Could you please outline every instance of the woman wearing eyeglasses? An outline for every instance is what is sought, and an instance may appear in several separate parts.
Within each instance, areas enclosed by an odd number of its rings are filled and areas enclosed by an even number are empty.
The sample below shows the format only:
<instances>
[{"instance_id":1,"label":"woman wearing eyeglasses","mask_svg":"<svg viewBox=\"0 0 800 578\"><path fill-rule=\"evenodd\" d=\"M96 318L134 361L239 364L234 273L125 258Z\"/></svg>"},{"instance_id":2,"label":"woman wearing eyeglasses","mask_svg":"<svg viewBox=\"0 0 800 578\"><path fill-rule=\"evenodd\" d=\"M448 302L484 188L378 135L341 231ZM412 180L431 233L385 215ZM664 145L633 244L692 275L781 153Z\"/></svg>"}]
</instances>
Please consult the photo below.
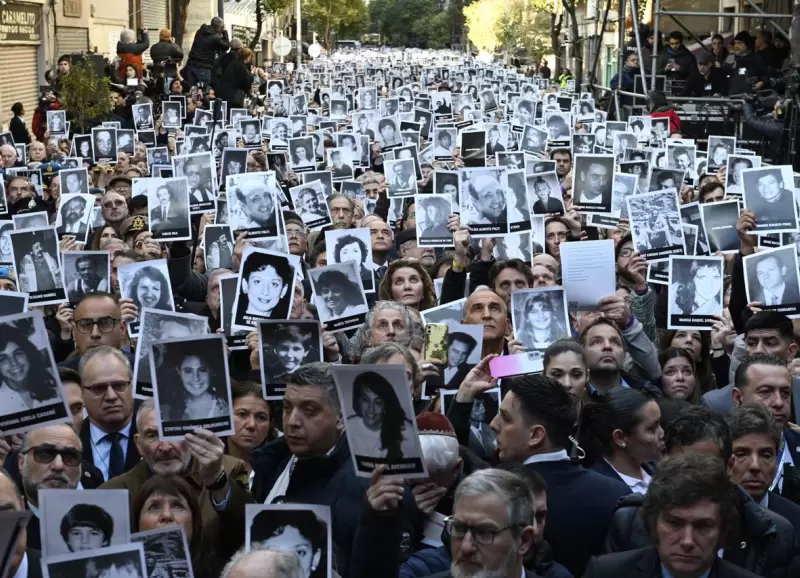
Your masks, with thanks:
<instances>
[{"instance_id":1,"label":"woman wearing eyeglasses","mask_svg":"<svg viewBox=\"0 0 800 578\"><path fill-rule=\"evenodd\" d=\"M0 333L0 414L7 415L27 411L59 402L57 382L50 370L46 358L34 346L19 329L7 325Z\"/></svg>"}]
</instances>

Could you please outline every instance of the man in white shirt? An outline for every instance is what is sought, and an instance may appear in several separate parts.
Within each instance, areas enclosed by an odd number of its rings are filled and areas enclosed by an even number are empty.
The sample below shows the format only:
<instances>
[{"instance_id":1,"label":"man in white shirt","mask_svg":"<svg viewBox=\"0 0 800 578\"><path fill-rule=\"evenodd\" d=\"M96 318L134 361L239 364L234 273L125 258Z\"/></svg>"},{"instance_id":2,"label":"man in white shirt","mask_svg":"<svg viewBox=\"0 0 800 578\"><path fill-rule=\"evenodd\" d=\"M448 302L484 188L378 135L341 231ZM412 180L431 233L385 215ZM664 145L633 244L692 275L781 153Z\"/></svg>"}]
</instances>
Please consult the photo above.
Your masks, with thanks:
<instances>
[{"instance_id":1,"label":"man in white shirt","mask_svg":"<svg viewBox=\"0 0 800 578\"><path fill-rule=\"evenodd\" d=\"M800 295L794 275L787 275L788 267L782 264L778 256L774 255L767 255L757 260L755 267L756 278L758 282L759 290L751 294L751 299L767 306L773 306L800 302Z\"/></svg>"},{"instance_id":2,"label":"man in white shirt","mask_svg":"<svg viewBox=\"0 0 800 578\"><path fill-rule=\"evenodd\" d=\"M580 172L581 187L578 204L605 204L609 202L611 197L611 191L612 179L607 166L603 163L592 161L585 170Z\"/></svg>"}]
</instances>

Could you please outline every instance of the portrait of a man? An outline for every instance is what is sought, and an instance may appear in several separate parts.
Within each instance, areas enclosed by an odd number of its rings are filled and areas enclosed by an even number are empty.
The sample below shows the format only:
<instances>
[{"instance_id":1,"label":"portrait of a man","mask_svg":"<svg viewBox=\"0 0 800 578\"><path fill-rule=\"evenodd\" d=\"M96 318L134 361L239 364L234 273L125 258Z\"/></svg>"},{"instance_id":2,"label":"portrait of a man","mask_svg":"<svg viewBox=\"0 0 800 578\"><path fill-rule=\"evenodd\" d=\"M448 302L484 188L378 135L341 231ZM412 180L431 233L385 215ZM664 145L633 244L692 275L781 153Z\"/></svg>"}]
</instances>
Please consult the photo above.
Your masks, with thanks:
<instances>
[{"instance_id":1,"label":"portrait of a man","mask_svg":"<svg viewBox=\"0 0 800 578\"><path fill-rule=\"evenodd\" d=\"M495 225L507 223L507 211L505 190L495 176L487 174L482 174L470 180L468 187L469 194L477 217L471 224L480 225Z\"/></svg>"},{"instance_id":2,"label":"portrait of a man","mask_svg":"<svg viewBox=\"0 0 800 578\"><path fill-rule=\"evenodd\" d=\"M88 227L88 220L90 211L87 211L87 199L81 196L74 196L68 198L62 205L60 209L61 225L58 229L59 235L73 235L77 239L84 239L86 235Z\"/></svg>"},{"instance_id":3,"label":"portrait of a man","mask_svg":"<svg viewBox=\"0 0 800 578\"><path fill-rule=\"evenodd\" d=\"M800 303L800 288L798 288L797 271L784 262L784 257L792 257L788 252L777 252L755 257L755 264L750 270L749 281L751 290L749 296L751 301L759 302L763 306L776 306L786 304L795 304Z\"/></svg>"},{"instance_id":4,"label":"portrait of a man","mask_svg":"<svg viewBox=\"0 0 800 578\"><path fill-rule=\"evenodd\" d=\"M68 299L70 303L77 303L86 295L91 293L108 291L107 269L101 273L98 269L100 268L98 257L102 257L102 255L78 255L74 262L76 278L67 284L66 290Z\"/></svg>"}]
</instances>

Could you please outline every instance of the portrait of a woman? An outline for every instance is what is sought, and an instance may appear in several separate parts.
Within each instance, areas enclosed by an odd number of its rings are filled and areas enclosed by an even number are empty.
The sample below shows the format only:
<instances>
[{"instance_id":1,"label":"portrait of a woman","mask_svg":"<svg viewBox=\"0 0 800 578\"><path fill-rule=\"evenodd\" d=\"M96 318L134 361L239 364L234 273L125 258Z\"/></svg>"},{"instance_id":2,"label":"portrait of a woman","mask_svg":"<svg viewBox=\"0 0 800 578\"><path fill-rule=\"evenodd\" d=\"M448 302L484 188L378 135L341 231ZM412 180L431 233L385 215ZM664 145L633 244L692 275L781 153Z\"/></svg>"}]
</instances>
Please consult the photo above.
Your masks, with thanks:
<instances>
[{"instance_id":1,"label":"portrait of a woman","mask_svg":"<svg viewBox=\"0 0 800 578\"><path fill-rule=\"evenodd\" d=\"M542 294L535 294L527 299L524 304L521 318L515 321L520 325L515 336L522 343L526 350L544 350L557 340L569 337L569 332L563 321L563 313L560 317L554 301L556 295L561 296L561 292L550 292Z\"/></svg>"},{"instance_id":2,"label":"portrait of a woman","mask_svg":"<svg viewBox=\"0 0 800 578\"><path fill-rule=\"evenodd\" d=\"M354 261L359 264L359 273L365 291L372 291L374 284L372 271L366 267L365 263L369 254L367 246L363 240L353 235L345 235L338 238L334 247L334 253L335 263L341 263L349 261Z\"/></svg>"},{"instance_id":3,"label":"portrait of a woman","mask_svg":"<svg viewBox=\"0 0 800 578\"><path fill-rule=\"evenodd\" d=\"M143 308L151 308L163 310L173 310L173 304L172 297L167 279L159 269L149 266L144 266L135 273L128 289L126 297L132 299L139 310Z\"/></svg>"},{"instance_id":4,"label":"portrait of a woman","mask_svg":"<svg viewBox=\"0 0 800 578\"><path fill-rule=\"evenodd\" d=\"M321 321L339 319L352 316L366 314L368 308L361 289L355 282L350 280L346 272L332 269L322 272L315 281L316 302Z\"/></svg>"},{"instance_id":5,"label":"portrait of a woman","mask_svg":"<svg viewBox=\"0 0 800 578\"><path fill-rule=\"evenodd\" d=\"M693 260L687 276L684 280L674 282L670 288L670 295L672 299L672 310L675 314L688 315L720 315L722 311L722 277L721 264L716 262ZM674 261L673 268L679 263L684 265L685 261Z\"/></svg>"},{"instance_id":6,"label":"portrait of a woman","mask_svg":"<svg viewBox=\"0 0 800 578\"><path fill-rule=\"evenodd\" d=\"M244 315L267 319L288 319L292 296L290 290L293 281L294 271L287 259L255 254L250 254L241 269L241 286L242 292L239 298L239 309Z\"/></svg>"},{"instance_id":7,"label":"portrait of a woman","mask_svg":"<svg viewBox=\"0 0 800 578\"><path fill-rule=\"evenodd\" d=\"M382 375L370 370L356 376L353 385L352 413L347 418L345 427L352 452L356 455L393 460L401 460L415 449L410 435L412 431L410 419L406 415L393 387Z\"/></svg>"},{"instance_id":8,"label":"portrait of a woman","mask_svg":"<svg viewBox=\"0 0 800 578\"><path fill-rule=\"evenodd\" d=\"M0 414L7 415L30 410L58 402L58 384L50 371L46 356L33 345L20 329L5 325L0 333Z\"/></svg>"},{"instance_id":9,"label":"portrait of a woman","mask_svg":"<svg viewBox=\"0 0 800 578\"><path fill-rule=\"evenodd\" d=\"M256 514L251 523L250 530L251 547L256 546L261 549L283 550L296 553L300 560L305 578L323 578L327 577L328 555L327 549L328 539L328 527L312 510L273 509Z\"/></svg>"},{"instance_id":10,"label":"portrait of a woman","mask_svg":"<svg viewBox=\"0 0 800 578\"><path fill-rule=\"evenodd\" d=\"M167 421L182 421L201 420L227 416L229 412L226 380L224 364L214 356L210 356L205 346L211 341L204 340L195 342L176 342L153 346L162 350L162 361L158 368L159 398L163 419Z\"/></svg>"},{"instance_id":11,"label":"portrait of a woman","mask_svg":"<svg viewBox=\"0 0 800 578\"><path fill-rule=\"evenodd\" d=\"M304 143L299 143L292 146L292 164L293 168L315 167L314 159L310 152Z\"/></svg>"}]
</instances>

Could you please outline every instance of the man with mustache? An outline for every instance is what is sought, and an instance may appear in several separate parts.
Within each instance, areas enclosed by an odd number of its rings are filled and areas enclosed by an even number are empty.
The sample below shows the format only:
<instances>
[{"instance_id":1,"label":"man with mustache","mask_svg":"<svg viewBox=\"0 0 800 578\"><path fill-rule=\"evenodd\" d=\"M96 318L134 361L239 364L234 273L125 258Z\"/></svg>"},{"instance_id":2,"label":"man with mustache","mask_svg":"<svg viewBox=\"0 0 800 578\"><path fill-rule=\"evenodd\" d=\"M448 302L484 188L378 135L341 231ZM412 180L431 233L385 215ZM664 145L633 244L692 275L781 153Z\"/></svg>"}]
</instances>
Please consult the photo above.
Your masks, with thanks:
<instances>
[{"instance_id":1,"label":"man with mustache","mask_svg":"<svg viewBox=\"0 0 800 578\"><path fill-rule=\"evenodd\" d=\"M102 485L100 489L127 489L132 500L151 475L167 475L180 476L191 486L201 506L203 530L202 548L213 549L226 558L233 554L232 550L219 552L225 542L222 537L223 529L216 509L244 509L244 503L253 501L246 489L248 485L248 473L244 461L225 455L223 442L209 431L201 429L187 435L184 442L167 442L159 439L155 405L153 399L147 399L140 407L136 416L137 433L132 437L142 459L134 468Z\"/></svg>"},{"instance_id":2,"label":"man with mustache","mask_svg":"<svg viewBox=\"0 0 800 578\"><path fill-rule=\"evenodd\" d=\"M87 201L83 198L79 196L75 196L66 201L61 208L61 225L58 229L59 237L66 234L73 235L79 240L85 239L87 227L87 223L83 219Z\"/></svg>"}]
</instances>

